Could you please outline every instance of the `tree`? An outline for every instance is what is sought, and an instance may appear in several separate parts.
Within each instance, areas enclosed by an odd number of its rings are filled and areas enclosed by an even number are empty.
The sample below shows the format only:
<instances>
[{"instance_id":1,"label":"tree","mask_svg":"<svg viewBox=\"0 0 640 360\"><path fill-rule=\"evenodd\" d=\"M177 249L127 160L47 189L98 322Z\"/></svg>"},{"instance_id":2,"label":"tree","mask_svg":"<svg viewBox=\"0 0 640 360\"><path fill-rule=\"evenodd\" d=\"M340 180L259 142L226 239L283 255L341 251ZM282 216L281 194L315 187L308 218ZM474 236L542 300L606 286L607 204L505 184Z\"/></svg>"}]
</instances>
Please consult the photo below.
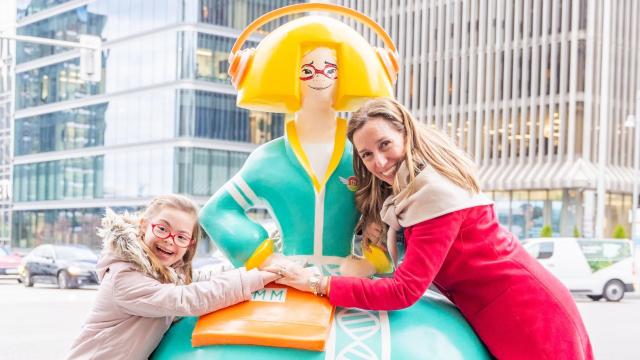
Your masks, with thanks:
<instances>
[{"instance_id":1,"label":"tree","mask_svg":"<svg viewBox=\"0 0 640 360\"><path fill-rule=\"evenodd\" d=\"M573 232L573 236L577 238L581 237L581 234L577 226L574 226Z\"/></svg>"},{"instance_id":2,"label":"tree","mask_svg":"<svg viewBox=\"0 0 640 360\"><path fill-rule=\"evenodd\" d=\"M614 229L612 237L616 239L626 239L629 237L628 236L625 229L622 225L618 224Z\"/></svg>"},{"instance_id":3,"label":"tree","mask_svg":"<svg viewBox=\"0 0 640 360\"><path fill-rule=\"evenodd\" d=\"M546 225L541 229L540 236L540 237L547 238L552 237L553 233L552 228L550 225Z\"/></svg>"}]
</instances>

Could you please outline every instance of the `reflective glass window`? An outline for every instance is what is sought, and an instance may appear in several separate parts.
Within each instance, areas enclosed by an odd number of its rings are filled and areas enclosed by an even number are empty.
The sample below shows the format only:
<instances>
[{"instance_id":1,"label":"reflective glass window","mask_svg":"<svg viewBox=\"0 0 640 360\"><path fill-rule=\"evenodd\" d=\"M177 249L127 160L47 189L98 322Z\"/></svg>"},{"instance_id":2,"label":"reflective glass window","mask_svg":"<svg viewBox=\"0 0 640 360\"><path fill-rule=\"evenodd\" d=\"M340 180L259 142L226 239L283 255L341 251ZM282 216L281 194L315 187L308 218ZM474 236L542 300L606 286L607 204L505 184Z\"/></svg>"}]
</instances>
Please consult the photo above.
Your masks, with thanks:
<instances>
[{"instance_id":1,"label":"reflective glass window","mask_svg":"<svg viewBox=\"0 0 640 360\"><path fill-rule=\"evenodd\" d=\"M100 104L82 108L72 109L16 120L15 125L15 155L21 155L51 151L56 151L104 145L105 119L105 114L108 104Z\"/></svg>"},{"instance_id":2,"label":"reflective glass window","mask_svg":"<svg viewBox=\"0 0 640 360\"><path fill-rule=\"evenodd\" d=\"M181 136L248 142L260 144L281 136L284 131L284 115L280 114L251 111L237 107L235 96L204 91L182 90L180 94L180 116L178 128Z\"/></svg>"},{"instance_id":3,"label":"reflective glass window","mask_svg":"<svg viewBox=\"0 0 640 360\"><path fill-rule=\"evenodd\" d=\"M106 103L64 110L15 120L14 141L16 155L23 155L53 151L126 144L171 138L175 137L175 89L159 89L115 98Z\"/></svg>"},{"instance_id":4,"label":"reflective glass window","mask_svg":"<svg viewBox=\"0 0 640 360\"><path fill-rule=\"evenodd\" d=\"M183 43L181 47L186 50L183 53L183 64L181 74L182 78L192 78L219 83L223 83L230 84L230 78L227 73L229 64L228 61L229 54L236 39L234 38L201 33L197 34L197 43L195 49L195 59L193 57L193 52L187 49L193 48L192 43L194 39L191 32L184 32L181 40ZM247 41L244 47L254 47L258 44L251 41ZM195 61L195 70L191 65Z\"/></svg>"},{"instance_id":5,"label":"reflective glass window","mask_svg":"<svg viewBox=\"0 0 640 360\"><path fill-rule=\"evenodd\" d=\"M547 191L542 190L540 191L529 191L529 205L531 209L528 219L529 225L527 229L527 237L540 237L542 230L545 225L550 225L549 206L548 207Z\"/></svg>"},{"instance_id":6,"label":"reflective glass window","mask_svg":"<svg viewBox=\"0 0 640 360\"><path fill-rule=\"evenodd\" d=\"M105 69L103 80L106 94L177 80L177 66L179 39L183 33L171 30L151 34L114 44L106 51L103 65ZM182 48L184 56L190 51Z\"/></svg>"},{"instance_id":7,"label":"reflective glass window","mask_svg":"<svg viewBox=\"0 0 640 360\"><path fill-rule=\"evenodd\" d=\"M68 100L83 98L92 95L102 94L103 90L101 83L85 81L80 79L79 70L79 59L74 59L66 62L51 65L27 71L16 74L16 109L21 109L53 103Z\"/></svg>"},{"instance_id":8,"label":"reflective glass window","mask_svg":"<svg viewBox=\"0 0 640 360\"><path fill-rule=\"evenodd\" d=\"M133 35L177 23L182 20L185 3L181 0L154 0L152 4L146 0L96 0L96 1L48 18L17 28L18 34L75 42L79 42L79 35L93 35L101 37L104 42L127 36ZM20 63L69 50L70 48L22 42L17 43L17 62ZM55 1L40 1L52 3Z\"/></svg>"},{"instance_id":9,"label":"reflective glass window","mask_svg":"<svg viewBox=\"0 0 640 360\"><path fill-rule=\"evenodd\" d=\"M172 178L174 171L173 147L166 146L159 148L149 148L119 151L96 156L17 165L14 167L13 188L13 202L20 202L114 198L136 198L147 197L172 192L173 186Z\"/></svg>"},{"instance_id":10,"label":"reflective glass window","mask_svg":"<svg viewBox=\"0 0 640 360\"><path fill-rule=\"evenodd\" d=\"M272 10L288 5L306 2L305 0L249 0L240 2L235 0L200 0L198 18L200 22L229 27L241 30L245 28L250 22L262 15ZM287 17L284 17L271 22L262 27L260 31L268 32L285 23L304 14L298 14Z\"/></svg>"},{"instance_id":11,"label":"reflective glass window","mask_svg":"<svg viewBox=\"0 0 640 360\"><path fill-rule=\"evenodd\" d=\"M12 219L12 246L22 248L31 248L43 244L83 244L95 250L102 249L102 243L95 229L100 226L101 220L105 213L105 208L84 208L78 209L36 210L32 211L14 211ZM115 211L119 213L126 211L133 212L140 211L141 207L111 207Z\"/></svg>"},{"instance_id":12,"label":"reflective glass window","mask_svg":"<svg viewBox=\"0 0 640 360\"><path fill-rule=\"evenodd\" d=\"M67 12L21 27L17 29L17 34L75 42L79 42L79 35L100 35L106 23L106 16L89 11L87 6L82 6ZM16 46L16 59L17 63L21 63L57 53L70 50L66 47L53 46L19 41Z\"/></svg>"},{"instance_id":13,"label":"reflective glass window","mask_svg":"<svg viewBox=\"0 0 640 360\"><path fill-rule=\"evenodd\" d=\"M520 239L525 238L527 230L531 228L531 220L533 212L533 209L531 205L528 201L528 193L525 191L515 191L511 193L511 210L510 231Z\"/></svg>"},{"instance_id":14,"label":"reflective glass window","mask_svg":"<svg viewBox=\"0 0 640 360\"><path fill-rule=\"evenodd\" d=\"M18 20L35 14L41 11L63 4L72 0L30 0L26 1L17 1L17 18Z\"/></svg>"},{"instance_id":15,"label":"reflective glass window","mask_svg":"<svg viewBox=\"0 0 640 360\"><path fill-rule=\"evenodd\" d=\"M184 193L196 196L210 196L218 190L229 179L239 170L249 154L247 153L210 149L190 148L176 148L176 186L173 191L179 193Z\"/></svg>"}]
</instances>

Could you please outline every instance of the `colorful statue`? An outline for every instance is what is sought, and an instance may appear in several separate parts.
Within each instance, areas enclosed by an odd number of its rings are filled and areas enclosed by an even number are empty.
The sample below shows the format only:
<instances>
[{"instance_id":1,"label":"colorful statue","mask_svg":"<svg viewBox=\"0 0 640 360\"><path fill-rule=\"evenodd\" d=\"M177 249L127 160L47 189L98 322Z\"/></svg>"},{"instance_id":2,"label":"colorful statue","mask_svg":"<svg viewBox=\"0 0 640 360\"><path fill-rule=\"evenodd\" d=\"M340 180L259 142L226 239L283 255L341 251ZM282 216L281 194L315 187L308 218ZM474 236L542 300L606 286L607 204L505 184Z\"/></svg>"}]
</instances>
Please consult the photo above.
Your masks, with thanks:
<instances>
[{"instance_id":1,"label":"colorful statue","mask_svg":"<svg viewBox=\"0 0 640 360\"><path fill-rule=\"evenodd\" d=\"M235 266L256 267L277 249L287 256L302 256L328 274L336 274L342 261L352 252L352 240L359 215L355 208L351 144L346 139L347 120L338 117L337 112L354 110L367 99L378 97L392 97L398 66L397 52L390 38L379 25L369 18L351 9L324 3L308 3L285 7L264 15L248 26L238 39L230 55L232 81L238 90L238 106L248 109L288 114L284 136L258 147L250 156L239 173L213 195L201 212L200 223L215 243ZM356 354L367 354L367 358L486 358L487 354L471 329L457 311L443 300L427 298L409 309L392 313L338 308L326 353L292 349L234 345L221 345L191 348L190 335L196 319L185 319L171 328L154 354L155 358L173 358L191 353L212 358L340 358L350 358ZM386 45L385 49L371 47L356 31L341 22L325 16L305 16L280 26L264 38L256 48L239 51L248 36L265 23L281 16L308 11L326 11L351 17L371 27ZM267 207L280 228L281 244L276 246L263 227L250 219L244 211L258 205Z\"/></svg>"},{"instance_id":2,"label":"colorful statue","mask_svg":"<svg viewBox=\"0 0 640 360\"><path fill-rule=\"evenodd\" d=\"M390 68L386 69L373 48L357 33L339 21L324 17L308 16L290 22L275 30L259 43L258 48L236 52L244 40L260 23L248 27L233 48L231 70L233 82L238 89L238 106L250 109L289 114L284 136L256 149L236 176L214 195L202 211L201 223L216 244L237 266L253 264L247 260L264 258L257 249L268 250L270 245L260 246L268 237L264 229L245 215L247 207L264 204L270 209L281 231L282 251L285 255L313 255L317 261L326 256L343 257L350 254L353 231L359 215L354 207L353 188L349 188L348 180L353 174L351 145L346 138L346 120L336 116L338 111L354 111L362 101L374 97L391 97L396 70L393 66L396 60L388 60ZM395 49L388 36L385 41L391 46L388 50L378 50L384 57L395 59Z\"/></svg>"}]
</instances>

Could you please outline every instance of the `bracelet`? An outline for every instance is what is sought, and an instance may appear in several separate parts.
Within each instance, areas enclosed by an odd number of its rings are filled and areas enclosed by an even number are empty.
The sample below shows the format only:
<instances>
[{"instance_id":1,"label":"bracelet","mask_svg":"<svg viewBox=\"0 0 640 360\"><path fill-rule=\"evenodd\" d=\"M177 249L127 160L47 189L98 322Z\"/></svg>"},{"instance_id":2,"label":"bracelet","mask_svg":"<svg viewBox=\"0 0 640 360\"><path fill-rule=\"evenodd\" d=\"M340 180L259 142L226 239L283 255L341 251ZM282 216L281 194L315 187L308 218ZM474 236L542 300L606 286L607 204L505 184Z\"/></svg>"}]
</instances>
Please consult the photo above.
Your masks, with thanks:
<instances>
[{"instance_id":1,"label":"bracelet","mask_svg":"<svg viewBox=\"0 0 640 360\"><path fill-rule=\"evenodd\" d=\"M314 275L310 277L309 281L309 285L311 290L314 295L318 296L322 296L324 295L321 290L321 284L324 278L322 275Z\"/></svg>"},{"instance_id":2,"label":"bracelet","mask_svg":"<svg viewBox=\"0 0 640 360\"><path fill-rule=\"evenodd\" d=\"M330 276L326 276L323 280L324 280L324 284L323 289L324 289L324 293L328 298L329 294L330 286L331 282L331 278Z\"/></svg>"}]
</instances>

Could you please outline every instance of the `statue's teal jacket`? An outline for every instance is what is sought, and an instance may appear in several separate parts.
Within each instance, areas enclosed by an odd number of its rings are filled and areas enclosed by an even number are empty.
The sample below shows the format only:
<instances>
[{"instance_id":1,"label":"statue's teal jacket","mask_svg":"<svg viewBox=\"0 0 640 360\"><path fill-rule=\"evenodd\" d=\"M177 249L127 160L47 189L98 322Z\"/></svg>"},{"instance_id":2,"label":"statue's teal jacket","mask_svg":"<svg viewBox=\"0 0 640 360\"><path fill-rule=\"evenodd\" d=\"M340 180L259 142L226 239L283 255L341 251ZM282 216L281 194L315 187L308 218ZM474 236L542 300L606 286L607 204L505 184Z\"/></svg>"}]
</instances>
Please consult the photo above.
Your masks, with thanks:
<instances>
[{"instance_id":1,"label":"statue's teal jacket","mask_svg":"<svg viewBox=\"0 0 640 360\"><path fill-rule=\"evenodd\" d=\"M243 265L256 249L268 236L265 229L246 215L246 209L258 206L266 207L277 223L281 234L282 250L285 255L346 256L351 253L353 233L359 214L355 208L354 193L348 186L348 179L353 176L352 159L352 145L346 139L346 119L338 119L332 155L326 174L321 180L315 176L298 138L294 120L287 123L284 136L262 145L253 151L239 172L214 194L200 212L200 222L205 231L222 252L237 266Z\"/></svg>"}]
</instances>

